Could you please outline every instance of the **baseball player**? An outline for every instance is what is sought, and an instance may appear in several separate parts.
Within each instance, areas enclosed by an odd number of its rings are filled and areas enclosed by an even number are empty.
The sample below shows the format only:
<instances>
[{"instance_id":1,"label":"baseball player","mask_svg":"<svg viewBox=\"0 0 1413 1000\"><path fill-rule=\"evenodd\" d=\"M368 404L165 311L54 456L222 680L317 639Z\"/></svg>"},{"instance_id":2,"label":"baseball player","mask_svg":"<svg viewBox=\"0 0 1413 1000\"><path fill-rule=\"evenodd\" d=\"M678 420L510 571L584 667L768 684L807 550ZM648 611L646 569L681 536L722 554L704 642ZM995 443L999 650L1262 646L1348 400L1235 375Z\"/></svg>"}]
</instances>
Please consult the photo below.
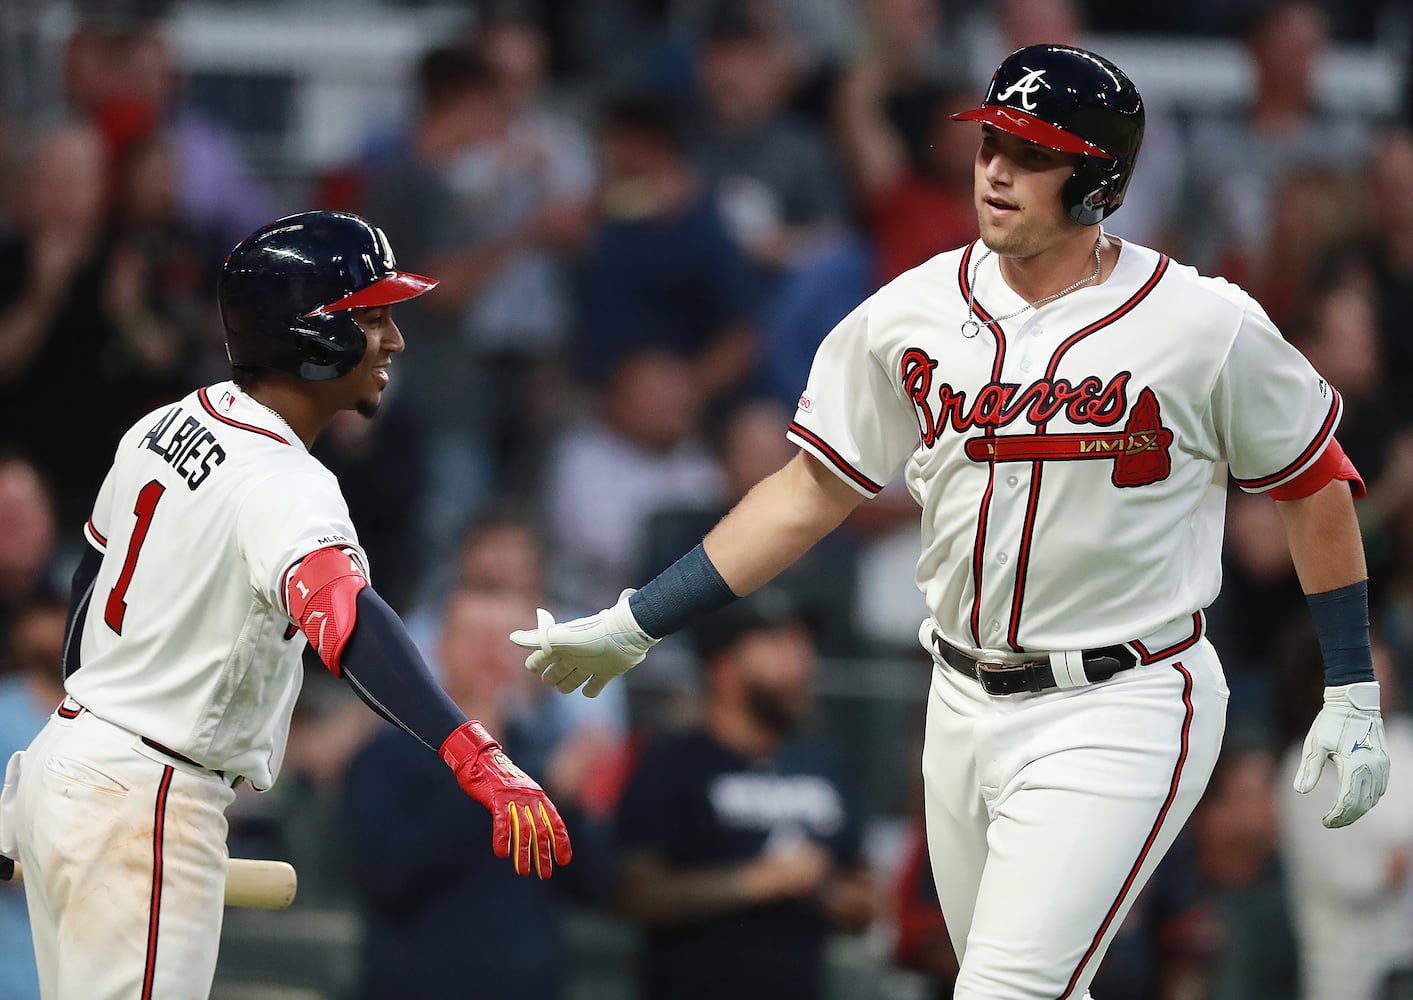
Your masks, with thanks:
<instances>
[{"instance_id":1,"label":"baseball player","mask_svg":"<svg viewBox=\"0 0 1413 1000\"><path fill-rule=\"evenodd\" d=\"M784 469L761 482L687 556L608 610L559 625L542 612L539 628L514 634L547 684L592 695L642 658L660 637L773 577L901 471L923 514L918 582L930 610L919 637L934 658L923 755L926 827L939 897L960 963L956 998L1082 998L1115 930L1203 792L1223 735L1227 692L1217 654L1204 636L1204 609L1218 594L1226 480L1278 503L1327 666L1324 703L1310 730L1295 786L1308 792L1330 759L1340 780L1326 826L1348 825L1374 805L1388 783L1378 689L1370 665L1365 563L1352 502L1364 486L1334 437L1342 402L1243 290L1104 232L1102 221L1121 205L1141 144L1144 116L1140 94L1122 71L1096 54L1063 45L1022 47L1000 63L981 107L954 116L982 124L974 177L980 240L909 270L862 303L822 341L788 435L802 450Z\"/></svg>"},{"instance_id":2,"label":"baseball player","mask_svg":"<svg viewBox=\"0 0 1413 1000\"><path fill-rule=\"evenodd\" d=\"M278 778L307 649L379 713L440 754L465 792L494 812L493 851L543 878L570 858L569 839L558 814L539 786L512 763L480 723L467 720L432 679L395 614L376 593L336 480L307 451L318 433L342 409L375 412L404 343L389 307L434 288L434 280L398 270L385 234L356 215L315 211L267 224L237 246L223 265L218 294L233 376L152 412L124 434L84 530L89 547L74 576L64 663L66 696L33 744L9 760L0 805L0 852L22 861L42 993L47 1000L205 997L216 965L226 867L224 811L242 780L264 791Z\"/></svg>"}]
</instances>

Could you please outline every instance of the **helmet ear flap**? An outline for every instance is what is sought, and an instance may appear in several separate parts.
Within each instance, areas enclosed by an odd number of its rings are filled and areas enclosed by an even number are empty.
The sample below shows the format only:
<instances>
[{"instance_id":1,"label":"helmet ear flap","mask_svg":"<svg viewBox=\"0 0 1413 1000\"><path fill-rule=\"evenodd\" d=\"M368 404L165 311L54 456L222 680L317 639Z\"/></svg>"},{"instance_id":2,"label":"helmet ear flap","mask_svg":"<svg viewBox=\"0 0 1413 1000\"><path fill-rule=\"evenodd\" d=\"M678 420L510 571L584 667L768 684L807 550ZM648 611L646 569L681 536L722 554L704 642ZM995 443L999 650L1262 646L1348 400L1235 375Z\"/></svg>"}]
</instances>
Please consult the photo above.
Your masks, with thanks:
<instances>
[{"instance_id":1,"label":"helmet ear flap","mask_svg":"<svg viewBox=\"0 0 1413 1000\"><path fill-rule=\"evenodd\" d=\"M309 381L324 381L338 378L353 370L362 359L367 347L367 336L349 312L345 311L299 318L291 331L297 336L298 376Z\"/></svg>"},{"instance_id":2,"label":"helmet ear flap","mask_svg":"<svg viewBox=\"0 0 1413 1000\"><path fill-rule=\"evenodd\" d=\"M1121 165L1085 156L1061 190L1061 200L1070 218L1078 224L1086 226L1099 223L1122 204L1124 192L1120 186L1126 178Z\"/></svg>"}]
</instances>

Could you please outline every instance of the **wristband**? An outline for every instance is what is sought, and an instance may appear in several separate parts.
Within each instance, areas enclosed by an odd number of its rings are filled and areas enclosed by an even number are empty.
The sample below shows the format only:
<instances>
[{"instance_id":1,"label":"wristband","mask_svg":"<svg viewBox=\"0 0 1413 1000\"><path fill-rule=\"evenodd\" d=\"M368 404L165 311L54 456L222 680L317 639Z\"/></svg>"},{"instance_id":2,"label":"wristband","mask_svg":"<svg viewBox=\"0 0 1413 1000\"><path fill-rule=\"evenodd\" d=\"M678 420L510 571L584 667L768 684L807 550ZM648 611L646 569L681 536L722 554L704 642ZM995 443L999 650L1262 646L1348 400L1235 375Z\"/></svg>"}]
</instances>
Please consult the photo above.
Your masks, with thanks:
<instances>
[{"instance_id":1,"label":"wristband","mask_svg":"<svg viewBox=\"0 0 1413 1000\"><path fill-rule=\"evenodd\" d=\"M1324 661L1326 686L1336 686L1375 680L1371 656L1367 579L1331 591L1306 595Z\"/></svg>"},{"instance_id":2,"label":"wristband","mask_svg":"<svg viewBox=\"0 0 1413 1000\"><path fill-rule=\"evenodd\" d=\"M709 558L701 543L629 597L629 608L640 629L653 639L659 639L680 629L685 625L699 617L724 606L737 598Z\"/></svg>"}]
</instances>

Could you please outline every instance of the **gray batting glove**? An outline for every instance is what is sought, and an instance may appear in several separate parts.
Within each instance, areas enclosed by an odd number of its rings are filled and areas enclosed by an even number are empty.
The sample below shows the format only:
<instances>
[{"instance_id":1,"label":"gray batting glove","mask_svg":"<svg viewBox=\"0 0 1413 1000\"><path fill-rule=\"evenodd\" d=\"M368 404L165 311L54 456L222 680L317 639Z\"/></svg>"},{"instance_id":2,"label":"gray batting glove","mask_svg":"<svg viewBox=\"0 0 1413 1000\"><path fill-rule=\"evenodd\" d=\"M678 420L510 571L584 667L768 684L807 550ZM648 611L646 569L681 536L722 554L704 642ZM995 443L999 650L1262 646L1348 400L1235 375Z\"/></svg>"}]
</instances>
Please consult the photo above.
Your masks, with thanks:
<instances>
[{"instance_id":1,"label":"gray batting glove","mask_svg":"<svg viewBox=\"0 0 1413 1000\"><path fill-rule=\"evenodd\" d=\"M540 676L543 683L569 694L582 685L585 696L596 697L609 682L643 660L649 649L659 641L642 631L630 610L629 597L635 590L625 589L613 607L590 616L556 624L550 612L537 608L538 627L533 630L518 630L511 633L510 640L523 648L534 650L525 661L526 669Z\"/></svg>"},{"instance_id":2,"label":"gray batting glove","mask_svg":"<svg viewBox=\"0 0 1413 1000\"><path fill-rule=\"evenodd\" d=\"M1390 764L1385 748L1384 728L1379 707L1379 685L1375 680L1325 688L1323 706L1312 724L1304 743L1302 760L1294 781L1296 792L1307 793L1315 788L1327 759L1334 761L1339 783L1336 801L1322 821L1327 828L1343 827L1352 823L1374 806L1387 788Z\"/></svg>"}]
</instances>

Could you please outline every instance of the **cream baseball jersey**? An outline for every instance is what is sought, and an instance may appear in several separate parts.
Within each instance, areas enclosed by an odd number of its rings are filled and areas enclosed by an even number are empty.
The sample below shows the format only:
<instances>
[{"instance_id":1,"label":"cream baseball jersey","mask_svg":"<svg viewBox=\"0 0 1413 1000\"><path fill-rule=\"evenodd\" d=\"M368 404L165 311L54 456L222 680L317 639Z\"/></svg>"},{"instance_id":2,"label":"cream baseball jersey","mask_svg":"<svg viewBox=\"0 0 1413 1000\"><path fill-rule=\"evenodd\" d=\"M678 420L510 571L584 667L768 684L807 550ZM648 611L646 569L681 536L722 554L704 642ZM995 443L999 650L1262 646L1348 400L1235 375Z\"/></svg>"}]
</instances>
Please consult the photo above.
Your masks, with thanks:
<instances>
[{"instance_id":1,"label":"cream baseball jersey","mask_svg":"<svg viewBox=\"0 0 1413 1000\"><path fill-rule=\"evenodd\" d=\"M1201 611L1218 595L1227 476L1249 492L1277 488L1310 467L1331 441L1342 410L1339 396L1282 337L1254 299L1225 280L1208 278L1150 249L1125 241L1109 278L1033 310L1003 282L996 258L977 243L936 257L882 287L836 326L818 351L788 435L860 492L874 495L900 471L922 510L918 583L944 639L967 652L1017 660L1020 652L1076 650L1145 639L1177 643L1201 630ZM967 328L969 292L980 328Z\"/></svg>"},{"instance_id":2,"label":"cream baseball jersey","mask_svg":"<svg viewBox=\"0 0 1413 1000\"><path fill-rule=\"evenodd\" d=\"M284 581L303 556L329 546L345 549L365 576L368 570L337 481L280 418L230 382L205 387L146 416L123 436L84 533L104 555L89 601L76 664L68 662L66 688L75 700L100 718L165 745L207 767L246 776L256 787L268 788L278 774L303 671L301 656L307 640L290 619Z\"/></svg>"}]
</instances>

